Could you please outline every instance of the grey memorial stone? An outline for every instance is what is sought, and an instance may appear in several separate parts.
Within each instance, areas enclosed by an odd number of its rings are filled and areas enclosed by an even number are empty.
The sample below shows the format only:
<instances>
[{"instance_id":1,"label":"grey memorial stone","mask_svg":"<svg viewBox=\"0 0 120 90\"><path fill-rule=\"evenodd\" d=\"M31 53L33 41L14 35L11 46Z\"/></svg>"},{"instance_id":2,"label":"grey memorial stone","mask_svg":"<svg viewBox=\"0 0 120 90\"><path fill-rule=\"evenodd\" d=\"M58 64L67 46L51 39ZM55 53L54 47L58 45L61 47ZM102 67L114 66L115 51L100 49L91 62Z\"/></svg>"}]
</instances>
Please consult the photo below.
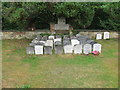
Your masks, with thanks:
<instances>
[{"instance_id":1,"label":"grey memorial stone","mask_svg":"<svg viewBox=\"0 0 120 90\"><path fill-rule=\"evenodd\" d=\"M44 54L52 54L52 47L50 46L44 46Z\"/></svg>"},{"instance_id":2,"label":"grey memorial stone","mask_svg":"<svg viewBox=\"0 0 120 90\"><path fill-rule=\"evenodd\" d=\"M79 44L81 43L76 39L71 39L71 42L72 46Z\"/></svg>"},{"instance_id":3,"label":"grey memorial stone","mask_svg":"<svg viewBox=\"0 0 120 90\"><path fill-rule=\"evenodd\" d=\"M54 44L54 46L58 45L62 45L62 42L60 41L56 41Z\"/></svg>"},{"instance_id":4,"label":"grey memorial stone","mask_svg":"<svg viewBox=\"0 0 120 90\"><path fill-rule=\"evenodd\" d=\"M61 36L60 35L56 35L56 38L61 38Z\"/></svg>"},{"instance_id":5,"label":"grey memorial stone","mask_svg":"<svg viewBox=\"0 0 120 90\"><path fill-rule=\"evenodd\" d=\"M92 42L94 42L94 40L87 40L87 43L90 44Z\"/></svg>"},{"instance_id":6,"label":"grey memorial stone","mask_svg":"<svg viewBox=\"0 0 120 90\"><path fill-rule=\"evenodd\" d=\"M38 35L37 35L35 39L39 40L38 41L42 39L42 36Z\"/></svg>"},{"instance_id":7,"label":"grey memorial stone","mask_svg":"<svg viewBox=\"0 0 120 90\"><path fill-rule=\"evenodd\" d=\"M76 39L78 38L73 35L72 36L71 34L70 39Z\"/></svg>"},{"instance_id":8,"label":"grey memorial stone","mask_svg":"<svg viewBox=\"0 0 120 90\"><path fill-rule=\"evenodd\" d=\"M82 52L82 45L76 45L72 48L74 49L74 54L81 54Z\"/></svg>"},{"instance_id":9,"label":"grey memorial stone","mask_svg":"<svg viewBox=\"0 0 120 90\"><path fill-rule=\"evenodd\" d=\"M56 41L60 41L61 43L62 39L60 38L56 38L55 40L54 38L54 44Z\"/></svg>"},{"instance_id":10,"label":"grey memorial stone","mask_svg":"<svg viewBox=\"0 0 120 90\"><path fill-rule=\"evenodd\" d=\"M48 38L48 39L52 39L52 41L55 37L52 35L51 34Z\"/></svg>"},{"instance_id":11,"label":"grey memorial stone","mask_svg":"<svg viewBox=\"0 0 120 90\"><path fill-rule=\"evenodd\" d=\"M69 30L69 24L66 24L66 22L65 18L61 17L63 18L58 18L58 24L55 24L55 30Z\"/></svg>"},{"instance_id":12,"label":"grey memorial stone","mask_svg":"<svg viewBox=\"0 0 120 90\"><path fill-rule=\"evenodd\" d=\"M101 49L102 45L100 44L94 44L93 47L93 51L99 51L101 54Z\"/></svg>"},{"instance_id":13,"label":"grey memorial stone","mask_svg":"<svg viewBox=\"0 0 120 90\"><path fill-rule=\"evenodd\" d=\"M47 36L43 36L41 40L45 41L49 38Z\"/></svg>"},{"instance_id":14,"label":"grey memorial stone","mask_svg":"<svg viewBox=\"0 0 120 90\"><path fill-rule=\"evenodd\" d=\"M58 24L66 24L66 19L63 17L59 18L58 19Z\"/></svg>"},{"instance_id":15,"label":"grey memorial stone","mask_svg":"<svg viewBox=\"0 0 120 90\"><path fill-rule=\"evenodd\" d=\"M36 45L39 45L44 46L45 45L45 41L38 41L40 42L36 43Z\"/></svg>"},{"instance_id":16,"label":"grey memorial stone","mask_svg":"<svg viewBox=\"0 0 120 90\"><path fill-rule=\"evenodd\" d=\"M80 43L83 45L87 44L87 41L85 40L80 40Z\"/></svg>"},{"instance_id":17,"label":"grey memorial stone","mask_svg":"<svg viewBox=\"0 0 120 90\"><path fill-rule=\"evenodd\" d=\"M40 40L34 39L33 38L32 43L38 43L39 41Z\"/></svg>"},{"instance_id":18,"label":"grey memorial stone","mask_svg":"<svg viewBox=\"0 0 120 90\"><path fill-rule=\"evenodd\" d=\"M57 45L56 47L55 45L55 54L62 54L63 52L63 47L61 45Z\"/></svg>"},{"instance_id":19,"label":"grey memorial stone","mask_svg":"<svg viewBox=\"0 0 120 90\"><path fill-rule=\"evenodd\" d=\"M73 53L73 46L71 45L65 45L64 48L64 53L67 54L67 53L70 54L68 53Z\"/></svg>"},{"instance_id":20,"label":"grey memorial stone","mask_svg":"<svg viewBox=\"0 0 120 90\"><path fill-rule=\"evenodd\" d=\"M53 40L47 40L45 44L45 46L51 46L53 49Z\"/></svg>"},{"instance_id":21,"label":"grey memorial stone","mask_svg":"<svg viewBox=\"0 0 120 90\"><path fill-rule=\"evenodd\" d=\"M43 46L40 45L36 45L34 46L35 50L35 54L43 54Z\"/></svg>"},{"instance_id":22,"label":"grey memorial stone","mask_svg":"<svg viewBox=\"0 0 120 90\"><path fill-rule=\"evenodd\" d=\"M89 44L93 45L97 43L98 42L93 41L89 43Z\"/></svg>"},{"instance_id":23,"label":"grey memorial stone","mask_svg":"<svg viewBox=\"0 0 120 90\"><path fill-rule=\"evenodd\" d=\"M34 47L27 47L26 49L26 53L29 54L34 54Z\"/></svg>"},{"instance_id":24,"label":"grey memorial stone","mask_svg":"<svg viewBox=\"0 0 120 90\"><path fill-rule=\"evenodd\" d=\"M63 42L63 46L68 45L72 44L70 43L72 42L68 39L64 39Z\"/></svg>"},{"instance_id":25,"label":"grey memorial stone","mask_svg":"<svg viewBox=\"0 0 120 90\"><path fill-rule=\"evenodd\" d=\"M46 41L42 41L44 40L40 41L36 44L41 45L45 45Z\"/></svg>"},{"instance_id":26,"label":"grey memorial stone","mask_svg":"<svg viewBox=\"0 0 120 90\"><path fill-rule=\"evenodd\" d=\"M90 44L85 44L83 47L83 52L84 54L88 54L92 52L92 45Z\"/></svg>"},{"instance_id":27,"label":"grey memorial stone","mask_svg":"<svg viewBox=\"0 0 120 90\"><path fill-rule=\"evenodd\" d=\"M63 39L68 38L70 38L69 35L65 35L64 34Z\"/></svg>"}]
</instances>

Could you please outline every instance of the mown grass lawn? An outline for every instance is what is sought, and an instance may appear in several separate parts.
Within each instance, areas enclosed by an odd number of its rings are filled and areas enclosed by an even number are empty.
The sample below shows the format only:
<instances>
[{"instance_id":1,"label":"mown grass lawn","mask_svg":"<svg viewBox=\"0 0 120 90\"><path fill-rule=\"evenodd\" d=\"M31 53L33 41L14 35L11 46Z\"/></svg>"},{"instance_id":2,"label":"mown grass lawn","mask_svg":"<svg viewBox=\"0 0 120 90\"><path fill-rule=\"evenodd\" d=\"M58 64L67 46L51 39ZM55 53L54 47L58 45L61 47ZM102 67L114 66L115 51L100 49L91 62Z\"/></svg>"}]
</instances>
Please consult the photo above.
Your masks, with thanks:
<instances>
[{"instance_id":1,"label":"mown grass lawn","mask_svg":"<svg viewBox=\"0 0 120 90\"><path fill-rule=\"evenodd\" d=\"M20 87L23 85L30 85L31 88L117 88L118 86L118 40L116 39L106 40L102 40L96 41L102 44L102 52L103 53L98 56L88 55L89 56L81 55L64 55L66 54L60 55L54 55L56 54L50 55L26 55L26 47L31 40L27 40L26 39L22 40L3 40L2 42L2 46L3 54L2 52L3 75L3 88L13 88Z\"/></svg>"}]
</instances>

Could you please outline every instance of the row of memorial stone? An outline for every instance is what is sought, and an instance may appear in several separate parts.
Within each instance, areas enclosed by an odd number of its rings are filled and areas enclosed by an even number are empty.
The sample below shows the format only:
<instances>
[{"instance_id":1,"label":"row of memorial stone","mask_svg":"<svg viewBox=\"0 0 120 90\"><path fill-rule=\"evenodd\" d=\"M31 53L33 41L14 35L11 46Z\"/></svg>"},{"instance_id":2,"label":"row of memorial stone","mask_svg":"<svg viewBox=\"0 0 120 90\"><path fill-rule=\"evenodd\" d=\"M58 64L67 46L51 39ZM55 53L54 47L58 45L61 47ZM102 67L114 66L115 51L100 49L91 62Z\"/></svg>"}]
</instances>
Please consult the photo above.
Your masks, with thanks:
<instances>
[{"instance_id":1,"label":"row of memorial stone","mask_svg":"<svg viewBox=\"0 0 120 90\"><path fill-rule=\"evenodd\" d=\"M56 36L45 36L41 37L43 36L38 36L34 39L32 41L29 45L32 46L38 45L47 46L51 46L52 48L56 45L64 45L62 46L68 45L72 45L73 46L77 44L83 44L81 45L87 44L91 44L92 45L96 43L98 42L96 42L93 40L92 40L87 36L80 36L82 35L76 36L70 36L70 37L67 35L66 34L63 38L59 35Z\"/></svg>"},{"instance_id":2,"label":"row of memorial stone","mask_svg":"<svg viewBox=\"0 0 120 90\"><path fill-rule=\"evenodd\" d=\"M65 55L66 54L68 53L69 55L69 53L80 54L82 53L87 54L91 53L93 51L99 51L101 54L101 44L97 44L99 43L95 44L94 43L93 48L91 44L86 44L82 46L83 45L78 44L73 46L71 45L66 45L64 46L58 45L53 48L55 48L54 51L55 49L55 54L62 54L64 50ZM51 46L46 46L36 45L33 47L27 47L27 54L52 54L52 50L53 51Z\"/></svg>"},{"instance_id":3,"label":"row of memorial stone","mask_svg":"<svg viewBox=\"0 0 120 90\"><path fill-rule=\"evenodd\" d=\"M97 33L96 36L97 41L98 40L103 38L104 39L109 39L110 37L110 33L108 32L104 32L103 34L101 33Z\"/></svg>"},{"instance_id":4,"label":"row of memorial stone","mask_svg":"<svg viewBox=\"0 0 120 90\"><path fill-rule=\"evenodd\" d=\"M101 52L101 45L99 44L96 43L98 42L95 42L92 40L87 36L75 35L77 36L69 36L67 35L63 36L63 40L62 37L59 35L55 35L57 36L47 36L49 37L45 36L38 36L34 39L31 41L33 42L28 45L32 46L34 47L27 47L27 54L34 54L34 50L35 52L35 54L43 54L43 50L44 50L44 54L52 54L52 49L55 48L55 52L56 54L60 54L63 53L63 47L64 49L64 53L72 53L74 50L74 53L78 53L78 54L82 53L82 47L86 47L87 48L86 46L87 44L90 49L88 49L89 52L91 52L92 51L92 47L93 47L93 51L98 51ZM88 53L87 50L87 49L83 49L83 53L87 53L86 54ZM96 47L97 49L96 45L98 45L100 49L97 50ZM43 47L44 45L44 49Z\"/></svg>"}]
</instances>

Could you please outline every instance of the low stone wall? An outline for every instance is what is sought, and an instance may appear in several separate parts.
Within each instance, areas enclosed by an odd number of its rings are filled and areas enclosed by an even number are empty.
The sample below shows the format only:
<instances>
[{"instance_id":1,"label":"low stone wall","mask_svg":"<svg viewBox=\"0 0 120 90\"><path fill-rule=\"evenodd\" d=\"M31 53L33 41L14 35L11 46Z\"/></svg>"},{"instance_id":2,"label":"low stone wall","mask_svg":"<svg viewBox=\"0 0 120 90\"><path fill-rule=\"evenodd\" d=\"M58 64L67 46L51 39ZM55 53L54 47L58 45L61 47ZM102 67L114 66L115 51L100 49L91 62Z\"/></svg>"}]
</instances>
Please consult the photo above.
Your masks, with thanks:
<instances>
[{"instance_id":1,"label":"low stone wall","mask_svg":"<svg viewBox=\"0 0 120 90\"><path fill-rule=\"evenodd\" d=\"M38 32L34 31L30 31L26 32L2 32L2 39L33 39L37 34L46 33L50 33L50 31L45 32L41 31ZM82 35L87 35L91 37L91 38L95 38L95 37L98 32L82 32L78 32ZM118 38L118 32L110 32L110 38ZM103 32L99 32L100 33L104 34L103 33Z\"/></svg>"}]
</instances>

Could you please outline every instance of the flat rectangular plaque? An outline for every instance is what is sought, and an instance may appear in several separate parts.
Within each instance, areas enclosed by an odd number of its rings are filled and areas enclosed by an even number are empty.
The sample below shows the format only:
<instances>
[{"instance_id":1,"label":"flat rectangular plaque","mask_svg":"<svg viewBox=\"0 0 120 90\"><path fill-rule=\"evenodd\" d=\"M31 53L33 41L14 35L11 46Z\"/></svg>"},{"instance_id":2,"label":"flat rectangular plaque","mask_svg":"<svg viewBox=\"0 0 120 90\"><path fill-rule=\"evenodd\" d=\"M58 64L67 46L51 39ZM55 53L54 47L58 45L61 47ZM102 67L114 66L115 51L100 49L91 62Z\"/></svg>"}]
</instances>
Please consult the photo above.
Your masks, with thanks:
<instances>
[{"instance_id":1,"label":"flat rectangular plaque","mask_svg":"<svg viewBox=\"0 0 120 90\"><path fill-rule=\"evenodd\" d=\"M55 24L55 30L69 30L69 24Z\"/></svg>"}]
</instances>

